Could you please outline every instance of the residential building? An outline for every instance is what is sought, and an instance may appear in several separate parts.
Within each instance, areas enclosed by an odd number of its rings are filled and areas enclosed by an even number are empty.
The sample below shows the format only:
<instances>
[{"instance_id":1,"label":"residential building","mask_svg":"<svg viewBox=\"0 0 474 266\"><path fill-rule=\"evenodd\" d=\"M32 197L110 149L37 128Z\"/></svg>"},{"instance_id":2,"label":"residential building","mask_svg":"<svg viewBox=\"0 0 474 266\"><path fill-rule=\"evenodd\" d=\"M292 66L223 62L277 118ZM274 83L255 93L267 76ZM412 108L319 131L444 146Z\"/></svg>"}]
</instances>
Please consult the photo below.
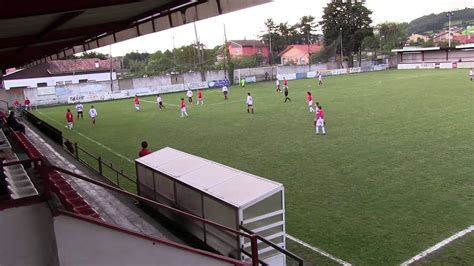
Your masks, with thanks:
<instances>
[{"instance_id":1,"label":"residential building","mask_svg":"<svg viewBox=\"0 0 474 266\"><path fill-rule=\"evenodd\" d=\"M408 39L409 42L417 42L419 40L427 41L431 38L429 36L413 33Z\"/></svg>"},{"instance_id":2,"label":"residential building","mask_svg":"<svg viewBox=\"0 0 474 266\"><path fill-rule=\"evenodd\" d=\"M472 34L463 35L453 36L452 41L458 44L465 44L474 43L474 33Z\"/></svg>"},{"instance_id":3,"label":"residential building","mask_svg":"<svg viewBox=\"0 0 474 266\"><path fill-rule=\"evenodd\" d=\"M291 45L282 51L279 55L281 58L281 64L290 64L303 65L308 64L310 55L311 54L318 52L322 49L322 46L318 44L314 44L312 45Z\"/></svg>"},{"instance_id":4,"label":"residential building","mask_svg":"<svg viewBox=\"0 0 474 266\"><path fill-rule=\"evenodd\" d=\"M111 66L111 60L87 59L78 59L76 60L60 60L48 61L37 65L30 68L16 71L6 75L3 78L4 88L8 90L14 88L28 88L47 87L59 85L65 85L69 84L102 81L116 80L116 70L120 68L120 60L113 60L112 67Z\"/></svg>"},{"instance_id":5,"label":"residential building","mask_svg":"<svg viewBox=\"0 0 474 266\"><path fill-rule=\"evenodd\" d=\"M261 41L257 40L232 40L228 42L228 47L231 58L235 58L245 56L249 56L260 55L262 56L262 60L261 64L263 65L269 63L269 46Z\"/></svg>"}]
</instances>

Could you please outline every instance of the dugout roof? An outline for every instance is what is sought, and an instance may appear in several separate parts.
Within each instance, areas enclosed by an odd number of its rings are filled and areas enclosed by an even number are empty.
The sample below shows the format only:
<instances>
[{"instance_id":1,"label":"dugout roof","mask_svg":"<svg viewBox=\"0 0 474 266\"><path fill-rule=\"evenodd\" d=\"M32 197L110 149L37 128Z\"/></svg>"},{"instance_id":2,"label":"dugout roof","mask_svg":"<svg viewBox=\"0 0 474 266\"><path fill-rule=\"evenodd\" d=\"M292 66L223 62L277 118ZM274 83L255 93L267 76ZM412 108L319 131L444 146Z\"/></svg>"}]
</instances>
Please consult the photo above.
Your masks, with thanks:
<instances>
[{"instance_id":1,"label":"dugout roof","mask_svg":"<svg viewBox=\"0 0 474 266\"><path fill-rule=\"evenodd\" d=\"M108 45L147 34L164 30L192 22L269 2L272 0L178 0L79 0L75 1L53 0L40 1L8 0L0 0L0 69L4 70L11 67L28 66Z\"/></svg>"},{"instance_id":2,"label":"dugout roof","mask_svg":"<svg viewBox=\"0 0 474 266\"><path fill-rule=\"evenodd\" d=\"M143 157L136 159L137 163L147 166L187 185L219 199L238 208L249 206L279 191L283 190L283 185L279 183L238 170L209 160L186 153L166 146L165 148Z\"/></svg>"}]
</instances>

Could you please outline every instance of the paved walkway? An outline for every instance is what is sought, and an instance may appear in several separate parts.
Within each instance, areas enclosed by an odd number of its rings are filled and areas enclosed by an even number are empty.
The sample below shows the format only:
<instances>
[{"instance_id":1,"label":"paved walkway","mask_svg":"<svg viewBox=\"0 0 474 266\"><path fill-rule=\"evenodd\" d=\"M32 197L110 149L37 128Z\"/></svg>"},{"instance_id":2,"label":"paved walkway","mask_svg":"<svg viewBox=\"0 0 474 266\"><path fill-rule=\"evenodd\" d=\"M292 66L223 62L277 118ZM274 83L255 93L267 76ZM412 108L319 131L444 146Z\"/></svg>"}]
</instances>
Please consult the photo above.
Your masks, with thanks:
<instances>
[{"instance_id":1,"label":"paved walkway","mask_svg":"<svg viewBox=\"0 0 474 266\"><path fill-rule=\"evenodd\" d=\"M133 203L132 199L79 179L64 175L78 193L80 193L103 218L109 223L137 232L150 236L168 239L175 242L184 243L172 234L161 225ZM46 156L51 163L57 166L84 176L100 181L105 180L78 162L59 145L55 143L46 141L48 138L41 136L43 135L25 122L27 129L26 133L31 142Z\"/></svg>"}]
</instances>

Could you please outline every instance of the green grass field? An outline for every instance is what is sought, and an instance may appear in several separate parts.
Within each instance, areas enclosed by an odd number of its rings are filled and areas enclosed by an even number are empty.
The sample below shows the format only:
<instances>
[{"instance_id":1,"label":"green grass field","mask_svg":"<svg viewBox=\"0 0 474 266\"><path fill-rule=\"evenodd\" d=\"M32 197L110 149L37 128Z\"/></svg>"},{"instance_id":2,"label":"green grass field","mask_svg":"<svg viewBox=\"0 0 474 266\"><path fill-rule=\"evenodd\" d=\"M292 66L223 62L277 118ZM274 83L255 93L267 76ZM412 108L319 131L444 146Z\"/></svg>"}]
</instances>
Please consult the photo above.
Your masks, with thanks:
<instances>
[{"instance_id":1,"label":"green grass field","mask_svg":"<svg viewBox=\"0 0 474 266\"><path fill-rule=\"evenodd\" d=\"M166 111L158 111L154 97L142 97L140 113L133 110L133 99L95 103L99 114L97 126L93 127L88 119L76 121L72 132L65 129L65 106L36 110L39 116L63 131L66 137L72 139L95 154L100 155L133 174L134 164L116 155L120 154L132 160L137 157L141 140L147 140L153 150L168 146L283 183L286 191L287 233L355 265L396 265L474 223L474 187L473 174L474 152L474 85L467 79L467 70L420 70L416 71L390 71L332 77L326 78L324 87L318 88L315 80L289 81L291 102L283 104L283 95L275 93L273 83L250 84L244 89L236 87L230 88L228 101L224 101L220 90L204 91L205 106L188 106L189 118L180 118L178 104L184 93L163 95ZM305 96L307 90L312 91L315 99L325 108L328 136L316 136L313 127L313 115L308 112ZM472 253L462 256L472 246L460 245L456 253L455 265L463 259L465 264L474 265ZM254 97L256 114L246 114L245 94L250 91ZM318 263L310 260L309 265ZM91 104L86 104L86 112Z\"/></svg>"}]
</instances>

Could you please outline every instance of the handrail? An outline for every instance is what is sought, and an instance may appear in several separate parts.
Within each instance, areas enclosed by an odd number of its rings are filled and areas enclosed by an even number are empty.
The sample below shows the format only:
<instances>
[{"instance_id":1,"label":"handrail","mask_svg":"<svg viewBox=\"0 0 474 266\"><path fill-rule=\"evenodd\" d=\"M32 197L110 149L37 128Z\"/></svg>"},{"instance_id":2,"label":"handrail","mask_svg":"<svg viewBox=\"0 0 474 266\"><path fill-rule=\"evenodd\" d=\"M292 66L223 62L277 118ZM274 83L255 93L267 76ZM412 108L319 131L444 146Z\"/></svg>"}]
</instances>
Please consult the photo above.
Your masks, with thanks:
<instances>
[{"instance_id":1,"label":"handrail","mask_svg":"<svg viewBox=\"0 0 474 266\"><path fill-rule=\"evenodd\" d=\"M297 261L299 266L303 266L304 264L304 260L293 253L287 250L280 247L272 242L261 236L252 231L253 230L248 229L241 225L240 228L247 233L256 235L259 240L265 243L273 248Z\"/></svg>"},{"instance_id":2,"label":"handrail","mask_svg":"<svg viewBox=\"0 0 474 266\"><path fill-rule=\"evenodd\" d=\"M136 178L135 180L128 176L122 169L120 170L114 168L112 162L108 161L104 159L100 156L96 156L85 149L83 147L79 146L77 142L73 143L74 151L70 151L67 149L65 149L79 161L83 163L88 167L99 173L99 174L118 186L120 187L120 180L119 176L132 183L135 184L137 183ZM97 169L85 160L79 156L79 150L97 162L99 168ZM104 175L103 166L107 167L109 169L115 173L116 179L114 181L112 176ZM64 138L65 142L71 142L68 138Z\"/></svg>"},{"instance_id":3,"label":"handrail","mask_svg":"<svg viewBox=\"0 0 474 266\"><path fill-rule=\"evenodd\" d=\"M235 234L240 236L249 238L251 242L252 252L252 266L259 266L258 251L257 240L258 236L255 234L250 234L243 232L237 230L217 223L192 214L176 209L161 203L159 203L132 193L126 191L120 188L115 187L99 181L86 177L80 175L53 165L48 166L53 169L73 177L77 178L113 191L130 197L140 202L146 203L159 208L165 209L176 214L187 217L218 228L227 232Z\"/></svg>"},{"instance_id":4,"label":"handrail","mask_svg":"<svg viewBox=\"0 0 474 266\"><path fill-rule=\"evenodd\" d=\"M240 249L240 251L244 254L249 257L253 257L252 256L250 253L243 249ZM268 266L268 264L263 261L259 259L260 260L258 260L261 265L264 266Z\"/></svg>"}]
</instances>

